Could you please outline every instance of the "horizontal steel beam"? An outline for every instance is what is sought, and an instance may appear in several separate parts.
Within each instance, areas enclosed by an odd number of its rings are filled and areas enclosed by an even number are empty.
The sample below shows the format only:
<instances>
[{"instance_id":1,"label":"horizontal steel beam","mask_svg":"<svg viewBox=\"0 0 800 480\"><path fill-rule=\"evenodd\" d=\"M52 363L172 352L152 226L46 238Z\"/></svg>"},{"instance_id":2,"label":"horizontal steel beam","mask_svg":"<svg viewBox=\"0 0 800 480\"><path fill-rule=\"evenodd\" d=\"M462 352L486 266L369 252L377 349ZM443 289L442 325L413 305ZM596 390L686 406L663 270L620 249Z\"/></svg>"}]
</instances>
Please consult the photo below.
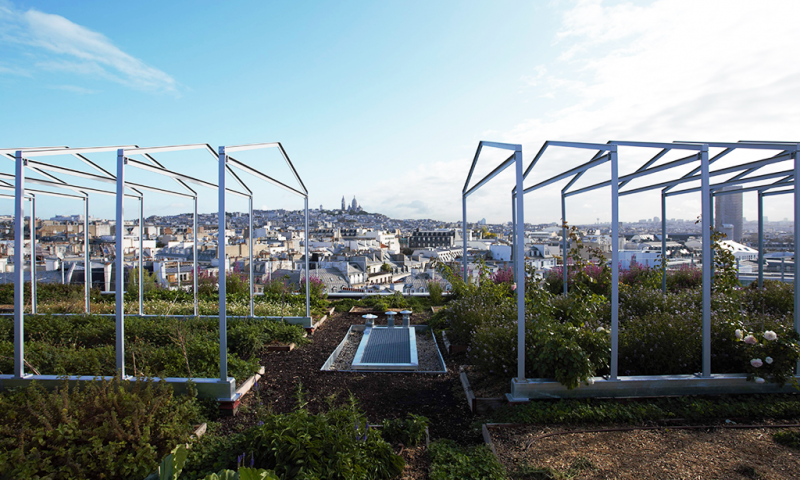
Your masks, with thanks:
<instances>
[{"instance_id":1,"label":"horizontal steel beam","mask_svg":"<svg viewBox=\"0 0 800 480\"><path fill-rule=\"evenodd\" d=\"M496 142L481 141L483 146L501 149L517 151L521 151L522 146L518 144L510 144L506 143Z\"/></svg>"},{"instance_id":2,"label":"horizontal steel beam","mask_svg":"<svg viewBox=\"0 0 800 480\"><path fill-rule=\"evenodd\" d=\"M230 146L225 146L225 153L238 152L259 149L274 148L279 146L279 142L269 142L265 143L261 143Z\"/></svg>"},{"instance_id":3,"label":"horizontal steel beam","mask_svg":"<svg viewBox=\"0 0 800 480\"><path fill-rule=\"evenodd\" d=\"M797 146L797 144L792 142L787 143L777 142L695 142L677 141L677 143L702 144L705 144L712 148L741 149L753 149L776 150L794 150Z\"/></svg>"},{"instance_id":4,"label":"horizontal steel beam","mask_svg":"<svg viewBox=\"0 0 800 480\"><path fill-rule=\"evenodd\" d=\"M123 148L125 156L137 154L143 155L148 154L161 153L179 151L185 151L201 149L209 150L213 153L213 148L207 144L188 144L184 145L161 146L155 147L145 147Z\"/></svg>"},{"instance_id":5,"label":"horizontal steel beam","mask_svg":"<svg viewBox=\"0 0 800 480\"><path fill-rule=\"evenodd\" d=\"M609 144L624 146L629 146L651 148L693 150L700 151L702 146L700 145L673 143L645 142L623 141L610 141Z\"/></svg>"},{"instance_id":6,"label":"horizontal steel beam","mask_svg":"<svg viewBox=\"0 0 800 480\"><path fill-rule=\"evenodd\" d=\"M606 154L579 166L534 185L523 190L524 193L528 193L564 179L576 174L580 174L592 168L603 164L610 159L610 154Z\"/></svg>"},{"instance_id":7,"label":"horizontal steel beam","mask_svg":"<svg viewBox=\"0 0 800 480\"><path fill-rule=\"evenodd\" d=\"M87 179L104 183L116 184L116 180L107 177L81 171L40 162L32 160L27 160L29 167L35 168L47 171L64 174Z\"/></svg>"},{"instance_id":8,"label":"horizontal steel beam","mask_svg":"<svg viewBox=\"0 0 800 480\"><path fill-rule=\"evenodd\" d=\"M515 160L515 154L512 154L503 162L499 165L491 172L467 191L462 194L466 197L470 195L487 183L493 178L500 173L513 164Z\"/></svg>"},{"instance_id":9,"label":"horizontal steel beam","mask_svg":"<svg viewBox=\"0 0 800 480\"><path fill-rule=\"evenodd\" d=\"M785 170L783 171L746 178L734 180L730 180L711 185L710 189L718 189L723 187L756 182L777 178L784 177L793 174L793 170ZM694 188L672 191L665 193L666 196L671 196L702 191L700 187L694 187ZM625 195L639 192L629 191L631 192L621 192L620 195Z\"/></svg>"},{"instance_id":10,"label":"horizontal steel beam","mask_svg":"<svg viewBox=\"0 0 800 480\"><path fill-rule=\"evenodd\" d=\"M791 159L791 155L787 154L769 158L764 160L752 162L741 165L713 171L709 172L709 176L716 176L739 172L756 166L758 167L784 161ZM668 187L672 187L680 184L695 181L699 181L701 178L698 174L690 177L684 177L677 179L631 190L620 192L620 195L627 195L657 189ZM575 193L570 191L570 194ZM747 179L741 179L742 181Z\"/></svg>"},{"instance_id":11,"label":"horizontal steel beam","mask_svg":"<svg viewBox=\"0 0 800 480\"><path fill-rule=\"evenodd\" d=\"M789 189L791 190L776 191L766 192L762 195L763 197L770 196L780 195L792 193L796 193L794 189Z\"/></svg>"},{"instance_id":12,"label":"horizontal steel beam","mask_svg":"<svg viewBox=\"0 0 800 480\"><path fill-rule=\"evenodd\" d=\"M620 181L630 181L637 178L656 173L673 168L694 162L699 161L698 154L692 154L690 155L661 165L618 177ZM597 189L612 185L610 180L591 185L568 193L565 196L570 196L588 192ZM619 195L623 195L621 191Z\"/></svg>"},{"instance_id":13,"label":"horizontal steel beam","mask_svg":"<svg viewBox=\"0 0 800 480\"><path fill-rule=\"evenodd\" d=\"M635 173L637 173L645 170L661 158L671 150L669 149L663 149L649 160L637 169ZM621 188L627 184L630 180L625 181L621 181L619 185Z\"/></svg>"},{"instance_id":14,"label":"horizontal steel beam","mask_svg":"<svg viewBox=\"0 0 800 480\"><path fill-rule=\"evenodd\" d=\"M306 197L306 194L271 177L259 171L240 161L228 156L228 162L230 165L258 178L302 197ZM227 146L226 148L226 154L227 152Z\"/></svg>"},{"instance_id":15,"label":"horizontal steel beam","mask_svg":"<svg viewBox=\"0 0 800 480\"><path fill-rule=\"evenodd\" d=\"M87 154L109 152L115 152L120 149L126 149L135 148L135 145L124 145L120 146L91 147L81 148L54 149L28 150L24 151L24 157L28 158L60 155Z\"/></svg>"}]
</instances>

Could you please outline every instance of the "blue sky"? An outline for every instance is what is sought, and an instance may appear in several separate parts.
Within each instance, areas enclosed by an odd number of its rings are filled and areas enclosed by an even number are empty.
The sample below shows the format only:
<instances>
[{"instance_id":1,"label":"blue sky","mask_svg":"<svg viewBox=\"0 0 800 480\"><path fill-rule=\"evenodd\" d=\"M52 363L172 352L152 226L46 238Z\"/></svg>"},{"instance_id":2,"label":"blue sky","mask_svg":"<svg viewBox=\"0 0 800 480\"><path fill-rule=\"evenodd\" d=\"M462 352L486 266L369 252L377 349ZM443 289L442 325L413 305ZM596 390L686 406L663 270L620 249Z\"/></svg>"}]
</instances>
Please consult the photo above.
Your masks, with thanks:
<instances>
[{"instance_id":1,"label":"blue sky","mask_svg":"<svg viewBox=\"0 0 800 480\"><path fill-rule=\"evenodd\" d=\"M523 143L526 163L545 139L605 142L610 139L677 140L799 139L800 67L793 61L800 43L791 19L798 16L797 2L770 2L768 10L755 4L732 2L571 2L184 2L0 2L0 99L6 109L0 124L1 148L34 145L156 145L207 143L213 146L281 140L310 191L310 205L333 208L356 195L365 209L403 218L460 219L460 191L479 139ZM513 180L505 174L470 201L470 220L510 221L508 192ZM170 168L214 181L217 163L209 156L165 155L159 159ZM571 221L608 220L608 192L570 201ZM527 221L559 221L554 191L526 199ZM300 200L254 181L256 208L299 208ZM658 199L644 196L620 205L622 220L659 216ZM291 175L274 153L251 154L245 159L288 183ZM189 211L185 201L149 195L145 215ZM80 205L53 201L40 204L39 216L79 213ZM581 157L555 155L536 174L545 175L586 160ZM699 199L689 195L674 204L674 217L693 218L699 213ZM789 197L776 197L766 208L770 218L791 216ZM113 216L113 204L104 198L92 204L92 216ZM201 191L200 212L216 211L215 192ZM621 158L623 173L637 167L639 151ZM478 174L490 171L501 157L497 153L482 159ZM136 171L136 180L167 186L165 182ZM102 166L113 170L114 156L93 157ZM232 198L230 210L244 210L245 202Z\"/></svg>"}]
</instances>

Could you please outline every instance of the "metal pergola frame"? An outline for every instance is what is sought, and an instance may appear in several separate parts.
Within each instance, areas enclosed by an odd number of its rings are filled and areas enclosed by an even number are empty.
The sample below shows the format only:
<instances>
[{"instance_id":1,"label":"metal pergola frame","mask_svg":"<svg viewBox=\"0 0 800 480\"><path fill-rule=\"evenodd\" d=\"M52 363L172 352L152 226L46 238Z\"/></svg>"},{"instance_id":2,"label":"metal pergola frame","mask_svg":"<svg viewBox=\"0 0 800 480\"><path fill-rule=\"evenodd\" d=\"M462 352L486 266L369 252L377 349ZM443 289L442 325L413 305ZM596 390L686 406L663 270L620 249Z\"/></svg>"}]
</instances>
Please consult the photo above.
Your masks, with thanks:
<instances>
[{"instance_id":1,"label":"metal pergola frame","mask_svg":"<svg viewBox=\"0 0 800 480\"><path fill-rule=\"evenodd\" d=\"M517 144L511 144L481 141L478 146L462 191L462 205L463 221L462 226L463 248L462 261L464 282L468 283L467 254L467 197L481 188L497 175L513 164L516 169L516 183L515 190L522 190L523 182L523 171L522 146ZM525 280L524 242L517 242L516 238L524 238L524 199L521 194L512 205L512 217L514 232L514 245L513 249L514 275L516 282L517 317L518 331L518 365L517 376L520 381L525 379ZM511 155L486 176L469 189L469 184L482 150L485 147L514 151Z\"/></svg>"},{"instance_id":2,"label":"metal pergola frame","mask_svg":"<svg viewBox=\"0 0 800 480\"><path fill-rule=\"evenodd\" d=\"M24 370L24 292L22 287L24 278L24 255L23 231L24 219L23 201L31 201L31 247L34 254L31 278L32 313L36 315L35 238L35 194L84 199L85 285L85 314L90 314L91 264L88 233L89 193L116 196L116 291L116 314L116 367L120 377L136 379L125 374L124 305L124 198L139 199L139 316L148 317L143 310L143 271L144 191L191 198L194 205L193 219L194 317L212 317L198 315L197 286L197 193L188 183L218 190L221 228L218 240L218 257L220 261L220 379L174 377L164 379L178 390L186 390L189 381L193 382L201 396L227 401L236 400L235 379L227 377L227 321L225 291L226 268L225 255L225 193L229 192L249 199L250 317L254 317L253 254L253 193L231 167L236 168L303 197L305 209L305 235L308 236L308 192L281 144L277 142L219 148L219 155L209 144L199 144L144 148L133 145L73 149L65 146L0 149L0 154L15 162L15 175L0 174L0 189L15 189L15 196L0 194L0 198L15 198L15 346L13 375L0 375L0 386L9 387L36 380L48 386L55 385L64 378L51 375L28 375ZM219 161L219 183L215 184L167 169L153 157L155 153L203 149ZM246 150L263 149L277 146L302 190L291 187L226 154ZM131 166L172 178L185 192L169 190L125 181L125 166ZM70 154L98 172L93 173L41 162L31 158ZM117 151L117 176L88 159L86 154ZM113 191L75 185L56 177L53 173L75 176L117 186ZM284 317L289 322L311 326L309 283L306 279L306 317ZM25 187L26 182L80 193L80 195L34 190ZM226 186L226 174L230 174L246 193ZM25 178L26 168L50 179ZM93 379L85 376L68 376L67 381L75 382ZM306 237L305 246L306 278L308 274L308 242ZM148 163L132 159L133 154L143 156ZM2 179L14 179L14 185ZM187 317L182 314L169 317Z\"/></svg>"},{"instance_id":3,"label":"metal pergola frame","mask_svg":"<svg viewBox=\"0 0 800 480\"><path fill-rule=\"evenodd\" d=\"M596 380L593 385L570 391L551 381L544 379L513 379L510 400L523 401L529 398L560 396L635 396L661 394L759 392L782 390L772 385L754 388L754 384L744 383L745 375L711 375L710 331L712 256L710 235L713 218L712 209L714 196L751 191L759 191L759 239L763 242L762 200L764 196L795 193L800 177L799 144L786 142L675 142L671 143L610 141L606 144L593 144L547 141L542 147L525 171L526 179L549 146L555 146L598 150L587 163L540 182L523 190L523 195L563 180L570 179L562 191L562 219L566 222L566 197L610 186L612 191L612 292L611 371L608 378ZM702 317L702 372L696 375L674 375L639 377L619 377L618 372L618 272L619 266L618 197L662 188L662 268L666 268L666 197L693 192L702 192L702 213L701 217L703 282L702 293L703 302ZM619 176L617 169L617 147L655 148L660 151L631 174ZM781 152L771 157L710 171L710 165L737 149L762 150L776 150ZM689 173L672 180L650 184L644 187L619 191L631 181L652 174L691 164L697 165ZM575 190L570 190L585 171L611 160L611 176L609 180ZM793 169L774 173L749 176L763 167L790 160L794 162ZM654 165L671 150L692 151L690 155L658 165ZM800 332L800 290L794 289L794 328ZM722 191L725 186L776 180L772 183L759 185L746 190ZM795 238L800 238L800 198L795 194ZM564 292L568 293L566 251L566 223L562 229L564 239ZM670 192L675 186L694 181L701 181L700 187ZM734 174L730 179L712 185L710 177ZM721 152L709 158L709 148L723 148ZM788 187L792 189L775 191L770 190ZM795 261L795 276L799 267Z\"/></svg>"}]
</instances>

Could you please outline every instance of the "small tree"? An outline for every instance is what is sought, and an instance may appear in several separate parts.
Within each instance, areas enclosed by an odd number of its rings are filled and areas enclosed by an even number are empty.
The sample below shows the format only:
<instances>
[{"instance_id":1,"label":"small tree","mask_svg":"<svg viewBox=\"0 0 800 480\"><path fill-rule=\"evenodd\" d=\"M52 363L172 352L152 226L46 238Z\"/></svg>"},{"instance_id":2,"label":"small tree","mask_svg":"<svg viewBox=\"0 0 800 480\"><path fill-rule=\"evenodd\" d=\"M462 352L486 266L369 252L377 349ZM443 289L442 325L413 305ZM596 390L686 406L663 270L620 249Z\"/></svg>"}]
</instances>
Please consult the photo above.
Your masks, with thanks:
<instances>
[{"instance_id":1,"label":"small tree","mask_svg":"<svg viewBox=\"0 0 800 480\"><path fill-rule=\"evenodd\" d=\"M391 273L392 271L392 267L390 264L386 263L384 263L381 267L381 271L387 273Z\"/></svg>"}]
</instances>

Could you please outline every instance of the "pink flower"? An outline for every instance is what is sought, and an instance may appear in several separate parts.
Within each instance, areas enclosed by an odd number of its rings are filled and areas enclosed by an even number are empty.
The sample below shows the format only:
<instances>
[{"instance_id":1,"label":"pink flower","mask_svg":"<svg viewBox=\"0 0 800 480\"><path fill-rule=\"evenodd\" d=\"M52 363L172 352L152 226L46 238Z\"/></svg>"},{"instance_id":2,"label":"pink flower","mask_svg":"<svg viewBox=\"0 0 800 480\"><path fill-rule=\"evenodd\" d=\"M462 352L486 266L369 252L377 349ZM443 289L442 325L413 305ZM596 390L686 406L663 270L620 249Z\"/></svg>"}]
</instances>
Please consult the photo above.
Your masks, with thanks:
<instances>
[{"instance_id":1,"label":"pink flower","mask_svg":"<svg viewBox=\"0 0 800 480\"><path fill-rule=\"evenodd\" d=\"M751 345L754 345L758 343L756 339L753 335L748 335L744 338L744 342Z\"/></svg>"},{"instance_id":2,"label":"pink flower","mask_svg":"<svg viewBox=\"0 0 800 480\"><path fill-rule=\"evenodd\" d=\"M753 358L750 362L752 366L756 368L760 368L763 364L762 360L758 358L754 359Z\"/></svg>"},{"instance_id":3,"label":"pink flower","mask_svg":"<svg viewBox=\"0 0 800 480\"><path fill-rule=\"evenodd\" d=\"M764 333L764 337L766 340L773 341L777 340L777 334L773 331L767 331Z\"/></svg>"}]
</instances>

